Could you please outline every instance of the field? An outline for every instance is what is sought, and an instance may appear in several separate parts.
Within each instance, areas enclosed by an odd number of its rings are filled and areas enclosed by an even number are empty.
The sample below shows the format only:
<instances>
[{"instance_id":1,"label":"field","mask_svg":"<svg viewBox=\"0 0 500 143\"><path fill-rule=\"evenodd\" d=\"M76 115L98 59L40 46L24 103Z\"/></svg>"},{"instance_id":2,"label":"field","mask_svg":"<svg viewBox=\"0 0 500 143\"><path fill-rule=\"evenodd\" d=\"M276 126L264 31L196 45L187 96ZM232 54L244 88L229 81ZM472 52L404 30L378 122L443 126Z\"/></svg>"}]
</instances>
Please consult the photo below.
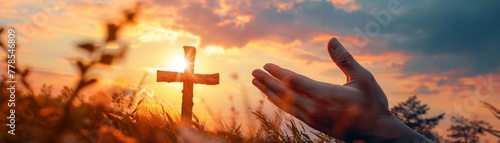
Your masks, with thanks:
<instances>
[{"instance_id":1,"label":"field","mask_svg":"<svg viewBox=\"0 0 500 143\"><path fill-rule=\"evenodd\" d=\"M206 122L199 120L195 115L192 127L184 127L178 126L180 116L160 104L156 109L147 108L142 105L148 102L139 96L126 96L122 92L110 93L98 92L96 96L113 96L112 109L101 104L85 102L76 97L75 103L70 107L70 112L64 112L64 108L73 92L74 88L66 87L60 91L53 91L51 86L44 86L34 95L22 90L16 91L16 136L2 132L1 139L5 142L51 142L55 141L68 142L157 142L177 142L181 141L194 142L336 142L333 138L321 133L314 133L315 136L309 136L304 129L303 125L290 119L285 119L278 113L272 116L261 113L256 109L253 113L256 120L260 121L260 127L253 129L243 129L241 123ZM7 106L9 98L9 91L2 90L0 101L2 109L2 116L7 118L9 112ZM7 88L5 80L0 83L2 89ZM7 131L9 126L1 126L2 131ZM8 119L2 118L2 123L7 123Z\"/></svg>"}]
</instances>

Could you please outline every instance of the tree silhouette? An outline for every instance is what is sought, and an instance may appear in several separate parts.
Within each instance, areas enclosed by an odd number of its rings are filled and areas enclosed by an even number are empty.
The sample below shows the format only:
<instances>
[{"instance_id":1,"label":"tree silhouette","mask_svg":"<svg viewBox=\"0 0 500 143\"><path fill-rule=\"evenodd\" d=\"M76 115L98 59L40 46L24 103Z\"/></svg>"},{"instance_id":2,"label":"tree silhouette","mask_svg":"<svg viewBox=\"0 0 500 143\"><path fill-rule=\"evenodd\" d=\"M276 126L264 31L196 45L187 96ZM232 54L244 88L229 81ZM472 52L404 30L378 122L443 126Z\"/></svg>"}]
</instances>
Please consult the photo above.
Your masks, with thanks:
<instances>
[{"instance_id":1,"label":"tree silhouette","mask_svg":"<svg viewBox=\"0 0 500 143\"><path fill-rule=\"evenodd\" d=\"M427 114L427 111L431 109L425 104L421 104L421 100L418 100L416 95L410 97L407 101L399 103L398 105L391 108L391 112L400 120L409 127L423 135L427 138L434 142L439 142L439 137L436 132L433 132L432 130L437 124L438 126L439 121L443 119L444 113L434 117L426 118L422 116Z\"/></svg>"},{"instance_id":2,"label":"tree silhouette","mask_svg":"<svg viewBox=\"0 0 500 143\"><path fill-rule=\"evenodd\" d=\"M491 130L491 126L487 122L480 120L473 119L473 120L466 119L465 117L459 116L452 116L451 119L452 123L453 123L448 130L448 131L452 132L447 136L451 138L450 139L449 142L454 143L472 143L479 142L479 135L484 135L486 131L487 130Z\"/></svg>"}]
</instances>

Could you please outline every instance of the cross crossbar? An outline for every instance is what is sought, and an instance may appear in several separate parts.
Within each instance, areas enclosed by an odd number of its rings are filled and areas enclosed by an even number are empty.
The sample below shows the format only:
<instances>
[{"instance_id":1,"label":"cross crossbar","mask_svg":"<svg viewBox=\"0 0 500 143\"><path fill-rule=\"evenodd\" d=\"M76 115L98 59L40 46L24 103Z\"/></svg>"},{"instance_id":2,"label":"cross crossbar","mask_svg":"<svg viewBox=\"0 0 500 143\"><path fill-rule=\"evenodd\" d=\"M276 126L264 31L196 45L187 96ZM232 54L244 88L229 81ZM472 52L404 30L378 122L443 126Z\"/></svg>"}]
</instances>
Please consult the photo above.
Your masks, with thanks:
<instances>
[{"instance_id":1,"label":"cross crossbar","mask_svg":"<svg viewBox=\"0 0 500 143\"><path fill-rule=\"evenodd\" d=\"M163 71L157 70L157 82L184 82L190 80L188 79L192 79L191 83L197 84L216 85L220 84L219 83L219 73L211 74L190 74L179 72ZM191 77L186 77L189 76Z\"/></svg>"}]
</instances>

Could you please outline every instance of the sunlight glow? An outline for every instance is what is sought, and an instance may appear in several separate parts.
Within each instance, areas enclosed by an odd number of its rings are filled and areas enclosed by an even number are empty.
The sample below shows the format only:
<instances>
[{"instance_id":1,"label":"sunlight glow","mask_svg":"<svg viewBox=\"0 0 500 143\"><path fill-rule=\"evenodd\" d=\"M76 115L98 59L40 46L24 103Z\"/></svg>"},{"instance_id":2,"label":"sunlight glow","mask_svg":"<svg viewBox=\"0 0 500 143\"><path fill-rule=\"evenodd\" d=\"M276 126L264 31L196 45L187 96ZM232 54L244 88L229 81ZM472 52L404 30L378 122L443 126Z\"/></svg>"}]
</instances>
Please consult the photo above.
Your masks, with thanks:
<instances>
[{"instance_id":1,"label":"sunlight glow","mask_svg":"<svg viewBox=\"0 0 500 143\"><path fill-rule=\"evenodd\" d=\"M187 63L184 59L185 58L179 57L175 57L177 58L172 59L168 65L168 68L175 71L182 72L183 72L185 68L186 68L188 64Z\"/></svg>"},{"instance_id":2,"label":"sunlight glow","mask_svg":"<svg viewBox=\"0 0 500 143\"><path fill-rule=\"evenodd\" d=\"M165 71L184 72L184 70L188 65L183 56L177 56L175 57L170 57L165 59L166 62L162 63L164 64L157 65L153 67L146 67L144 68L146 72L153 74L156 74L157 70Z\"/></svg>"}]
</instances>

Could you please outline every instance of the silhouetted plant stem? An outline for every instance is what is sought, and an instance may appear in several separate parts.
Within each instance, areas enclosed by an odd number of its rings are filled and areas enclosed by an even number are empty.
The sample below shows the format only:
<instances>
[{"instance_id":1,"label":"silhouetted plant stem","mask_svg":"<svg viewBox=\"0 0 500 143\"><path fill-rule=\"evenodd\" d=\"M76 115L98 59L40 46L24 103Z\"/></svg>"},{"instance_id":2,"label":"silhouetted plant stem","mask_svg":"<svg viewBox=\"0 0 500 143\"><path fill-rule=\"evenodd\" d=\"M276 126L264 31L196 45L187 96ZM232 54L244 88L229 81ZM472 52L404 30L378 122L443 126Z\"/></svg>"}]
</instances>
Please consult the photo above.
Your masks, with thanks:
<instances>
[{"instance_id":1,"label":"silhouetted plant stem","mask_svg":"<svg viewBox=\"0 0 500 143\"><path fill-rule=\"evenodd\" d=\"M489 103L485 102L482 102L486 108L488 108L493 115L498 119L500 120L500 110L498 109L494 106ZM500 130L486 129L484 129L484 130L492 135L497 137L500 138Z\"/></svg>"},{"instance_id":2,"label":"silhouetted plant stem","mask_svg":"<svg viewBox=\"0 0 500 143\"><path fill-rule=\"evenodd\" d=\"M81 49L89 54L90 58L86 60L78 59L75 60L76 67L78 68L79 72L77 84L75 89L69 98L65 103L62 116L59 120L55 125L55 134L61 134L67 129L68 125L72 125L74 123L71 119L71 108L75 99L79 96L80 92L85 88L97 82L97 78L88 78L88 74L90 70L94 68L98 64L102 64L107 66L111 66L115 60L124 58L123 57L129 46L124 46L120 47L120 52L114 54L112 53L107 53L104 51L104 47L112 43L116 43L119 35L119 31L122 26L127 24L134 23L135 19L136 13L139 8L139 4L135 9L136 11L124 11L125 20L119 24L110 23L106 24L107 31L107 36L105 39L104 46L99 46L91 42L87 42L79 44L77 48ZM52 138L47 141L50 142L58 142L58 139ZM91 57L94 56L94 58Z\"/></svg>"}]
</instances>

